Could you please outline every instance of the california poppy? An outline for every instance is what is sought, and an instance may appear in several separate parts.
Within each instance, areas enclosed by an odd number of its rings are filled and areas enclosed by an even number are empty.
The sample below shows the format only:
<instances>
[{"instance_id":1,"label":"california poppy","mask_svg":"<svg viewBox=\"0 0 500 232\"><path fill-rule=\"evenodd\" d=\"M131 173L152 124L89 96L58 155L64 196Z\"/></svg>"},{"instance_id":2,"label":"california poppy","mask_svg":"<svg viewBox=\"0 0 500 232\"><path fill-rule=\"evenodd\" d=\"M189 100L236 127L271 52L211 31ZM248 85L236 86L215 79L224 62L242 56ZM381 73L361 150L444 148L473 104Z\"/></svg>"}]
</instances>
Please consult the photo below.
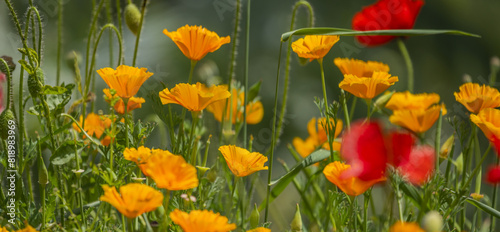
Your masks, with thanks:
<instances>
[{"instance_id":1,"label":"california poppy","mask_svg":"<svg viewBox=\"0 0 500 232\"><path fill-rule=\"evenodd\" d=\"M232 171L234 175L240 177L247 176L255 172L262 170L266 170L269 168L263 165L268 161L268 158L257 152L249 152L248 150L232 145L228 145L222 146L219 149L227 163L228 167Z\"/></svg>"},{"instance_id":2,"label":"california poppy","mask_svg":"<svg viewBox=\"0 0 500 232\"><path fill-rule=\"evenodd\" d=\"M145 103L145 98L132 97L128 100L127 107L127 112L130 112L135 109L140 108L142 107L142 103ZM115 111L120 114L124 114L125 110L125 107L123 99L119 98L121 99L116 100L116 101L113 107L114 107ZM105 88L107 89L103 89L103 91L105 95L105 100L109 103L110 103L113 97L110 92L110 89Z\"/></svg>"},{"instance_id":3,"label":"california poppy","mask_svg":"<svg viewBox=\"0 0 500 232\"><path fill-rule=\"evenodd\" d=\"M344 79L339 83L339 87L344 90L352 94L357 97L367 99L371 99L378 95L386 90L396 82L398 81L398 77L390 74L386 72L378 72L376 71L372 73L372 76L366 77L360 77L350 74L344 75Z\"/></svg>"},{"instance_id":4,"label":"california poppy","mask_svg":"<svg viewBox=\"0 0 500 232\"><path fill-rule=\"evenodd\" d=\"M163 194L153 188L146 185L135 183L131 183L120 187L120 193L117 192L115 187L110 187L104 184L102 187L104 191L104 195L100 197L100 200L107 202L113 206L122 214L131 219L136 217L146 212L149 212L154 210L162 204L163 200Z\"/></svg>"},{"instance_id":5,"label":"california poppy","mask_svg":"<svg viewBox=\"0 0 500 232\"><path fill-rule=\"evenodd\" d=\"M344 75L349 74L359 77L371 77L375 71L382 72L389 72L389 66L383 63L375 61L366 61L354 59L342 58L335 58L334 63L340 70Z\"/></svg>"},{"instance_id":6,"label":"california poppy","mask_svg":"<svg viewBox=\"0 0 500 232\"><path fill-rule=\"evenodd\" d=\"M470 120L474 123L482 130L484 134L490 141L494 141L494 138L500 138L500 110L496 109L488 108L481 110L477 115L473 114L470 115Z\"/></svg>"},{"instance_id":7,"label":"california poppy","mask_svg":"<svg viewBox=\"0 0 500 232\"><path fill-rule=\"evenodd\" d=\"M297 152L304 158L309 155L319 147L329 150L330 148L328 140L324 126L326 122L326 118L321 118L317 120L313 118L307 123L307 129L310 136L304 140L299 137L295 137L292 143ZM334 135L334 139L341 133L343 125L342 120L338 119L337 122ZM341 144L340 142L334 141L332 144L334 150L340 150ZM333 119L330 119L330 120L333 125Z\"/></svg>"},{"instance_id":8,"label":"california poppy","mask_svg":"<svg viewBox=\"0 0 500 232\"><path fill-rule=\"evenodd\" d=\"M364 7L361 11L355 14L352 21L352 28L359 31L376 30L399 29L411 29L414 25L421 8L424 4L424 1L420 0L378 0L377 2L369 6ZM394 36L356 36L357 40L362 44L368 46L375 46L384 44L396 37Z\"/></svg>"},{"instance_id":9,"label":"california poppy","mask_svg":"<svg viewBox=\"0 0 500 232\"><path fill-rule=\"evenodd\" d=\"M221 101L230 97L231 95L227 90L227 86L213 86L208 88L203 84L199 83L195 84L188 84L183 83L175 85L175 87L169 90L168 88L162 90L159 94L162 104L178 104L182 106L190 111L196 112L201 111L214 102Z\"/></svg>"},{"instance_id":10,"label":"california poppy","mask_svg":"<svg viewBox=\"0 0 500 232\"><path fill-rule=\"evenodd\" d=\"M167 155L163 153L158 153L150 156L147 160L144 168L146 176L151 177L155 182L158 188L162 188L170 190L185 190L194 188L198 186L199 182L197 175L197 171L195 167L185 161L184 157L177 155Z\"/></svg>"},{"instance_id":11,"label":"california poppy","mask_svg":"<svg viewBox=\"0 0 500 232\"><path fill-rule=\"evenodd\" d=\"M334 161L326 166L323 171L324 175L330 182L334 184L346 194L352 196L357 196L363 193L375 184L382 181L386 180L385 176L382 176L377 179L373 179L368 181L364 181L356 177L343 177L343 172L348 171L351 167L351 165L345 164L338 161Z\"/></svg>"},{"instance_id":12,"label":"california poppy","mask_svg":"<svg viewBox=\"0 0 500 232\"><path fill-rule=\"evenodd\" d=\"M456 92L454 93L456 100L462 104L471 112L475 114L479 113L482 109L489 108L495 108L500 106L500 92L495 88L490 87L485 85L480 85L476 83L465 83L459 87L460 92Z\"/></svg>"},{"instance_id":13,"label":"california poppy","mask_svg":"<svg viewBox=\"0 0 500 232\"><path fill-rule=\"evenodd\" d=\"M228 223L228 217L222 216L218 213L206 210L193 210L188 213L176 209L171 212L169 216L173 222L181 227L184 232L227 232L236 229L236 224L232 223Z\"/></svg>"},{"instance_id":14,"label":"california poppy","mask_svg":"<svg viewBox=\"0 0 500 232\"><path fill-rule=\"evenodd\" d=\"M163 30L163 33L169 37L178 47L187 58L197 61L200 60L210 52L213 52L219 49L222 45L230 42L230 36L220 37L214 32L206 29L201 26L192 26L186 25L174 31L170 32L166 29Z\"/></svg>"},{"instance_id":15,"label":"california poppy","mask_svg":"<svg viewBox=\"0 0 500 232\"><path fill-rule=\"evenodd\" d=\"M116 93L119 97L127 99L132 97L137 94L138 90L147 79L153 75L153 73L149 72L148 73L146 68L138 68L125 65L120 65L115 70L111 68L105 68L97 70L97 72L102 78L110 88L116 90Z\"/></svg>"},{"instance_id":16,"label":"california poppy","mask_svg":"<svg viewBox=\"0 0 500 232\"><path fill-rule=\"evenodd\" d=\"M317 35L308 35L303 38L301 38L296 41L292 43L292 48L295 53L300 57L309 59L311 61L314 59L322 59L330 50L333 45L339 41L339 36Z\"/></svg>"},{"instance_id":17,"label":"california poppy","mask_svg":"<svg viewBox=\"0 0 500 232\"><path fill-rule=\"evenodd\" d=\"M231 107L228 100L225 114L226 120L229 120L230 115L230 110L232 110L232 124L239 123L243 121L243 111L244 97L245 91L241 91L234 87L231 92L231 99L232 105ZM258 100L253 101L248 103L246 107L247 114L246 123L251 124L255 124L259 123L262 119L264 115L264 110L262 102ZM226 101L217 101L207 106L207 111L211 112L214 116L217 121L221 122L224 112L224 108L226 105Z\"/></svg>"},{"instance_id":18,"label":"california poppy","mask_svg":"<svg viewBox=\"0 0 500 232\"><path fill-rule=\"evenodd\" d=\"M398 221L390 227L389 232L425 232L417 223L413 222L406 222Z\"/></svg>"}]
</instances>

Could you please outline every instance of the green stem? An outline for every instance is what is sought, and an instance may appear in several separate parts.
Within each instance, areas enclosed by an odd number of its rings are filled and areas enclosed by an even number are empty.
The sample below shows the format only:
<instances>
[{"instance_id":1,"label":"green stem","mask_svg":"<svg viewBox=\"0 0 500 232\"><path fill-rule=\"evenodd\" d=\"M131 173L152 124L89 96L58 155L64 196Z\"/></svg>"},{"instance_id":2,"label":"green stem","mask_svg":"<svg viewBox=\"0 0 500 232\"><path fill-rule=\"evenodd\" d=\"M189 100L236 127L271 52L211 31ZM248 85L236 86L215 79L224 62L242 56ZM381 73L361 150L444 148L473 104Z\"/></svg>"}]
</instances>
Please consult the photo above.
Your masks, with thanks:
<instances>
[{"instance_id":1,"label":"green stem","mask_svg":"<svg viewBox=\"0 0 500 232\"><path fill-rule=\"evenodd\" d=\"M193 77L194 70L197 63L197 61L195 60L191 60L190 70L188 78L188 84L191 84Z\"/></svg>"},{"instance_id":2,"label":"green stem","mask_svg":"<svg viewBox=\"0 0 500 232\"><path fill-rule=\"evenodd\" d=\"M189 141L189 146L188 144L189 149L187 150L189 150L188 154L191 155L191 161L196 160L195 157L195 155L192 149L195 148L194 141L194 136L196 128L199 118L199 112L192 112L192 121L190 134ZM196 162L191 162L192 165L196 165Z\"/></svg>"},{"instance_id":3,"label":"green stem","mask_svg":"<svg viewBox=\"0 0 500 232\"><path fill-rule=\"evenodd\" d=\"M58 20L57 27L58 25L57 43L57 66L56 81L56 85L59 85L60 83L61 60L62 46L62 34L63 14L63 3L62 5L63 0L58 0Z\"/></svg>"},{"instance_id":4,"label":"green stem","mask_svg":"<svg viewBox=\"0 0 500 232\"><path fill-rule=\"evenodd\" d=\"M350 119L349 112L347 106L346 94L344 90L341 89L342 101L341 103L343 108L344 116L345 122L346 120L347 129L350 130Z\"/></svg>"},{"instance_id":5,"label":"green stem","mask_svg":"<svg viewBox=\"0 0 500 232\"><path fill-rule=\"evenodd\" d=\"M122 17L121 6L121 0L116 0L116 6L117 14L118 28L121 35L123 35L122 28L122 19L123 15Z\"/></svg>"},{"instance_id":6,"label":"green stem","mask_svg":"<svg viewBox=\"0 0 500 232\"><path fill-rule=\"evenodd\" d=\"M202 167L206 167L208 156L208 151L209 151L211 135L210 135L206 143L206 146L204 156L202 163Z\"/></svg>"},{"instance_id":7,"label":"green stem","mask_svg":"<svg viewBox=\"0 0 500 232\"><path fill-rule=\"evenodd\" d=\"M398 46L403 57L405 61L406 67L407 65L408 77L408 90L409 92L413 92L414 84L414 73L412 61L408 51L405 44L401 38L398 38Z\"/></svg>"},{"instance_id":8,"label":"green stem","mask_svg":"<svg viewBox=\"0 0 500 232\"><path fill-rule=\"evenodd\" d=\"M367 106L367 120L369 123L371 116L371 104L372 100L370 99L365 99Z\"/></svg>"},{"instance_id":9,"label":"green stem","mask_svg":"<svg viewBox=\"0 0 500 232\"><path fill-rule=\"evenodd\" d=\"M133 59L132 66L135 67L139 44L140 39L143 25L146 8L148 0L143 0L141 11L141 15L140 22L135 44Z\"/></svg>"},{"instance_id":10,"label":"green stem","mask_svg":"<svg viewBox=\"0 0 500 232\"><path fill-rule=\"evenodd\" d=\"M80 170L80 160L76 144L76 136L74 136L74 140L75 142L74 146L75 156L76 165L77 173L75 173L77 177L78 192L79 198L79 204L81 215L82 223L86 228L87 223L86 222L85 216L85 212L83 209L83 192L81 184L81 173L79 172Z\"/></svg>"},{"instance_id":11,"label":"green stem","mask_svg":"<svg viewBox=\"0 0 500 232\"><path fill-rule=\"evenodd\" d=\"M246 42L245 51L245 57L244 78L244 86L245 92L243 108L244 108L243 113L243 146L246 150L247 148L247 125L246 121L247 117L247 107L246 107L248 103L248 76L249 58L249 54L250 32L250 24L251 0L247 0L247 14L246 35L246 39L245 44Z\"/></svg>"},{"instance_id":12,"label":"green stem","mask_svg":"<svg viewBox=\"0 0 500 232\"><path fill-rule=\"evenodd\" d=\"M365 232L369 231L368 230L368 210L369 204L371 197L371 193L372 189L370 188L369 190L365 192L364 197L364 210L363 214L364 216L364 220L363 227Z\"/></svg>"},{"instance_id":13,"label":"green stem","mask_svg":"<svg viewBox=\"0 0 500 232\"><path fill-rule=\"evenodd\" d=\"M125 217L122 213L121 217L122 219L122 231L125 232L126 232L126 222Z\"/></svg>"},{"instance_id":14,"label":"green stem","mask_svg":"<svg viewBox=\"0 0 500 232\"><path fill-rule=\"evenodd\" d=\"M166 190L164 202L163 208L164 206L165 220L164 218L165 222L164 220L165 225L168 225L169 223L168 210L170 199L170 190Z\"/></svg>"},{"instance_id":15,"label":"green stem","mask_svg":"<svg viewBox=\"0 0 500 232\"><path fill-rule=\"evenodd\" d=\"M274 152L276 141L276 118L278 103L279 81L280 65L281 59L281 55L283 42L280 42L280 45L278 61L278 65L276 77L275 88L275 97L273 115L272 134L271 149L269 157L269 170L268 175L266 201L267 203L265 209L265 220L263 221L267 222L268 218L269 207L270 203L269 202L270 198L271 186L270 187L273 166Z\"/></svg>"},{"instance_id":16,"label":"green stem","mask_svg":"<svg viewBox=\"0 0 500 232\"><path fill-rule=\"evenodd\" d=\"M125 107L124 108L125 127L125 132L126 148L129 148L129 130L128 113L128 103L129 99L127 98L122 98ZM110 161L110 168L112 172L113 170L113 154L111 154Z\"/></svg>"},{"instance_id":17,"label":"green stem","mask_svg":"<svg viewBox=\"0 0 500 232\"><path fill-rule=\"evenodd\" d=\"M324 127L325 127L327 132L328 142L330 149L330 156L332 161L334 160L333 141L332 134L332 130L333 128L333 133L334 135L335 131L336 128L329 126L331 125L329 117L328 108L328 101L326 91L326 85L325 80L323 63L323 59L321 58L322 59L318 59L319 65L320 63L320 68L322 84L323 96L324 100L325 114L326 121ZM336 125L336 122L333 123Z\"/></svg>"},{"instance_id":18,"label":"green stem","mask_svg":"<svg viewBox=\"0 0 500 232\"><path fill-rule=\"evenodd\" d=\"M396 183L395 187L396 193L396 195L398 207L400 221L403 222L405 221L403 215L403 209L401 199L402 201L402 194L400 190L399 185L401 183Z\"/></svg>"},{"instance_id":19,"label":"green stem","mask_svg":"<svg viewBox=\"0 0 500 232\"><path fill-rule=\"evenodd\" d=\"M109 31L109 65L112 66L114 62L113 61L113 46L112 31ZM113 22L111 12L111 1L113 0L107 0L106 5L106 15L108 23L108 24L112 24Z\"/></svg>"},{"instance_id":20,"label":"green stem","mask_svg":"<svg viewBox=\"0 0 500 232\"><path fill-rule=\"evenodd\" d=\"M437 126L435 142L435 175L438 175L439 171L440 163L440 150L441 140L442 122L442 116L443 118L442 112L442 108L439 113L439 116Z\"/></svg>"},{"instance_id":21,"label":"green stem","mask_svg":"<svg viewBox=\"0 0 500 232\"><path fill-rule=\"evenodd\" d=\"M497 194L498 184L496 184L493 186L492 203L492 208L496 209ZM495 218L492 214L490 217L491 224L490 228L490 232L494 231L495 225ZM500 157L497 155L496 165L498 166L500 162Z\"/></svg>"}]
</instances>

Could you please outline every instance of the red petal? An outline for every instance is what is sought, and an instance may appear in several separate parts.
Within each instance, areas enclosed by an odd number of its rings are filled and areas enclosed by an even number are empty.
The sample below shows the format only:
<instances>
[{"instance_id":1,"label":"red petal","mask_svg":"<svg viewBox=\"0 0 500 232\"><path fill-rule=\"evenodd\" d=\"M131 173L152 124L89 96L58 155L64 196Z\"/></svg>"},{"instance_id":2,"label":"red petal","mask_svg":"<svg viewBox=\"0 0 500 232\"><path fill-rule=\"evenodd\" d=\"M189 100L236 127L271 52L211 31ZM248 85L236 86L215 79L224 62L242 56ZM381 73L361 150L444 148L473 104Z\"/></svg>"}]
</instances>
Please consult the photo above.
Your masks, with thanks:
<instances>
[{"instance_id":1,"label":"red petal","mask_svg":"<svg viewBox=\"0 0 500 232\"><path fill-rule=\"evenodd\" d=\"M434 149L430 146L418 146L413 148L410 154L408 162L401 163L398 169L402 175L406 176L409 182L416 185L422 185L431 175L434 169L435 161L435 153Z\"/></svg>"},{"instance_id":2,"label":"red petal","mask_svg":"<svg viewBox=\"0 0 500 232\"><path fill-rule=\"evenodd\" d=\"M487 182L491 183L492 184L496 184L500 183L500 166L494 166L490 167L488 172L487 175Z\"/></svg>"},{"instance_id":3,"label":"red petal","mask_svg":"<svg viewBox=\"0 0 500 232\"><path fill-rule=\"evenodd\" d=\"M350 170L343 173L343 178L353 177L357 177L365 181L377 179L383 176L385 172L387 160L385 144L380 125L376 122L363 123L362 121L359 121L351 125L351 130L344 134L342 140L341 155L352 167Z\"/></svg>"},{"instance_id":4,"label":"red petal","mask_svg":"<svg viewBox=\"0 0 500 232\"><path fill-rule=\"evenodd\" d=\"M412 151L413 146L415 142L415 139L413 135L409 133L394 132L389 135L388 141L388 148L390 152L388 159L389 163L395 167L397 167L404 163L408 162L410 159L410 154Z\"/></svg>"}]
</instances>

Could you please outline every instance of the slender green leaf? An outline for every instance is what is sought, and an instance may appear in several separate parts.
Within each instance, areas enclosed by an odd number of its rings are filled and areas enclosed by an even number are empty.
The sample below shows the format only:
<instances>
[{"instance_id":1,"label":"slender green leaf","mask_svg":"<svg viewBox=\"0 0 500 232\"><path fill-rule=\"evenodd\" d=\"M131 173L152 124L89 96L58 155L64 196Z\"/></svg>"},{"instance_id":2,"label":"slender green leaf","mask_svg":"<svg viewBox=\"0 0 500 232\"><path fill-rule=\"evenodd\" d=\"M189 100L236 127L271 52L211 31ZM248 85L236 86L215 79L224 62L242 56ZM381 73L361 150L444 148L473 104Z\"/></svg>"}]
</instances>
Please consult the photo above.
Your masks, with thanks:
<instances>
[{"instance_id":1,"label":"slender green leaf","mask_svg":"<svg viewBox=\"0 0 500 232\"><path fill-rule=\"evenodd\" d=\"M261 85L262 81L260 81L256 83L249 88L248 97L248 102L252 102L255 98L256 99L260 90Z\"/></svg>"},{"instance_id":2,"label":"slender green leaf","mask_svg":"<svg viewBox=\"0 0 500 232\"><path fill-rule=\"evenodd\" d=\"M55 86L45 85L44 87L43 85L42 93L46 95L51 94L57 95L65 93L68 90L64 87L60 86Z\"/></svg>"},{"instance_id":3,"label":"slender green leaf","mask_svg":"<svg viewBox=\"0 0 500 232\"><path fill-rule=\"evenodd\" d=\"M467 198L466 201L471 204L475 206L479 209L480 209L489 214L498 218L500 218L500 212L493 208L485 204L471 198Z\"/></svg>"},{"instance_id":4,"label":"slender green leaf","mask_svg":"<svg viewBox=\"0 0 500 232\"><path fill-rule=\"evenodd\" d=\"M271 190L270 203L277 197L281 194L288 185L301 170L313 164L323 160L330 156L330 152L323 149L321 149L314 152L304 159L290 170L290 171L278 179L270 183L270 185L277 185ZM265 200L260 204L259 209L260 211L264 209L267 205L267 201Z\"/></svg>"},{"instance_id":5,"label":"slender green leaf","mask_svg":"<svg viewBox=\"0 0 500 232\"><path fill-rule=\"evenodd\" d=\"M418 191L413 185L403 182L400 184L400 188L405 194L405 195L410 197L415 203L415 205L420 206L422 205L422 201L423 201L421 196L418 192Z\"/></svg>"},{"instance_id":6,"label":"slender green leaf","mask_svg":"<svg viewBox=\"0 0 500 232\"><path fill-rule=\"evenodd\" d=\"M446 34L468 36L476 37L480 38L480 36L478 35L456 30L442 30L420 29L410 29L388 30L381 30L363 31L359 31L341 28L302 28L282 34L281 39L283 41L287 41L291 36L296 35L328 35L351 36L357 36L380 35L403 36L422 36L429 35Z\"/></svg>"}]
</instances>

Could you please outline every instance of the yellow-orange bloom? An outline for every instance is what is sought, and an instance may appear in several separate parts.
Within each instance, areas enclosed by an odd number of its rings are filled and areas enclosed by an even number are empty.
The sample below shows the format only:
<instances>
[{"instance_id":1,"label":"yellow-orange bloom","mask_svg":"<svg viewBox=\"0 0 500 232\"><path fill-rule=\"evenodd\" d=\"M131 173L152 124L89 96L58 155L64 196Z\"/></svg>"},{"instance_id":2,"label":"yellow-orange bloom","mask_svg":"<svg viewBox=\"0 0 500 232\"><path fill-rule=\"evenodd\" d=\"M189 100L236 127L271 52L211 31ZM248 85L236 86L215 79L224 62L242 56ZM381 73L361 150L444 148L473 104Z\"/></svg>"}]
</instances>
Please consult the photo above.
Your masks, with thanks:
<instances>
[{"instance_id":1,"label":"yellow-orange bloom","mask_svg":"<svg viewBox=\"0 0 500 232\"><path fill-rule=\"evenodd\" d=\"M392 110L402 110L427 109L434 104L438 104L440 100L440 96L438 94L434 93L411 94L408 90L404 92L397 92L392 95L390 99L386 104L385 107Z\"/></svg>"},{"instance_id":2,"label":"yellow-orange bloom","mask_svg":"<svg viewBox=\"0 0 500 232\"><path fill-rule=\"evenodd\" d=\"M435 122L439 118L439 114L441 110L444 116L447 112L444 104L439 105L434 105L427 109L403 110L397 110L393 111L393 115L389 117L390 122L396 125L403 127L416 133L421 133L427 131Z\"/></svg>"},{"instance_id":3,"label":"yellow-orange bloom","mask_svg":"<svg viewBox=\"0 0 500 232\"><path fill-rule=\"evenodd\" d=\"M239 91L234 87L231 92L232 110L232 124L242 122L243 117L244 91ZM264 113L263 105L261 101L254 101L248 103L246 107L247 114L246 123L249 124L257 124L262 120ZM207 111L211 112L214 116L217 121L221 122L224 111L223 109L226 105L226 101L217 101L207 106ZM225 114L226 120L229 120L229 114L230 106L228 101Z\"/></svg>"},{"instance_id":4,"label":"yellow-orange bloom","mask_svg":"<svg viewBox=\"0 0 500 232\"><path fill-rule=\"evenodd\" d=\"M339 87L348 92L349 92L357 97L367 99L371 99L378 95L386 90L396 82L398 81L398 77L390 74L386 72L373 72L372 77L360 77L350 74L344 75L344 79L339 83Z\"/></svg>"},{"instance_id":5,"label":"yellow-orange bloom","mask_svg":"<svg viewBox=\"0 0 500 232\"><path fill-rule=\"evenodd\" d=\"M192 60L201 60L207 53L217 51L221 46L230 42L230 36L223 37L219 37L215 32L210 31L205 28L201 26L190 26L186 25L174 31L170 32L166 29L163 30L163 33L173 40L174 42L186 57Z\"/></svg>"},{"instance_id":6,"label":"yellow-orange bloom","mask_svg":"<svg viewBox=\"0 0 500 232\"><path fill-rule=\"evenodd\" d=\"M110 127L112 122L108 117L100 115L98 115L94 113L89 113L85 119L84 128L85 132L91 136L95 136L97 138L101 139L101 143L105 146L108 146L110 143L110 139L112 139L108 136L104 136L102 139L101 137L104 133L106 129ZM72 126L76 131L81 132L80 128L74 123L73 122ZM83 121L83 117L81 116L80 115L79 123L81 126Z\"/></svg>"},{"instance_id":7,"label":"yellow-orange bloom","mask_svg":"<svg viewBox=\"0 0 500 232\"><path fill-rule=\"evenodd\" d=\"M271 232L271 229L266 228L262 227L259 227L251 230L245 231L248 232Z\"/></svg>"},{"instance_id":8,"label":"yellow-orange bloom","mask_svg":"<svg viewBox=\"0 0 500 232\"><path fill-rule=\"evenodd\" d=\"M349 74L359 77L371 77L375 71L388 73L390 69L389 70L389 66L383 63L374 61L368 61L366 62L361 60L344 58L335 58L334 63L340 70L344 75Z\"/></svg>"},{"instance_id":9,"label":"yellow-orange bloom","mask_svg":"<svg viewBox=\"0 0 500 232\"><path fill-rule=\"evenodd\" d=\"M225 232L233 230L237 228L235 223L228 224L228 218L212 211L202 210L192 210L189 214L178 209L173 210L169 216L174 223L178 225L182 228L184 232Z\"/></svg>"},{"instance_id":10,"label":"yellow-orange bloom","mask_svg":"<svg viewBox=\"0 0 500 232\"><path fill-rule=\"evenodd\" d=\"M314 151L321 146L325 149L330 150L328 140L324 126L326 122L326 118L321 118L317 120L313 118L308 122L307 129L310 136L304 140L298 137L294 138L292 143L298 153L304 158L311 154ZM338 119L335 130L334 139L339 135L342 130L343 125L342 120ZM338 142L333 141L333 150L339 151L341 144ZM333 119L330 119L330 120L333 125Z\"/></svg>"},{"instance_id":11,"label":"yellow-orange bloom","mask_svg":"<svg viewBox=\"0 0 500 232\"><path fill-rule=\"evenodd\" d=\"M168 151L159 149L150 149L146 147L142 146L136 149L134 148L126 148L123 152L124 157L125 159L136 163L144 174L145 176L149 176L146 169L146 162L147 164L149 158L154 155L163 155L165 156L174 155Z\"/></svg>"},{"instance_id":12,"label":"yellow-orange bloom","mask_svg":"<svg viewBox=\"0 0 500 232\"><path fill-rule=\"evenodd\" d=\"M219 146L219 150L224 157L229 168L235 176L240 177L247 176L257 171L263 170L267 170L268 168L265 164L268 160L268 158L257 152L252 152L252 153L245 149L233 145Z\"/></svg>"},{"instance_id":13,"label":"yellow-orange bloom","mask_svg":"<svg viewBox=\"0 0 500 232\"><path fill-rule=\"evenodd\" d=\"M500 139L500 110L491 108L487 108L482 110L476 115L471 113L470 117L471 121L477 125L483 132L487 138L491 141L493 141L495 136L498 140L499 137Z\"/></svg>"},{"instance_id":14,"label":"yellow-orange bloom","mask_svg":"<svg viewBox=\"0 0 500 232\"><path fill-rule=\"evenodd\" d=\"M29 225L28 225L23 229L13 231L15 232L38 232L37 230ZM0 232L11 232L6 228L8 227L0 227Z\"/></svg>"},{"instance_id":15,"label":"yellow-orange bloom","mask_svg":"<svg viewBox=\"0 0 500 232\"><path fill-rule=\"evenodd\" d=\"M380 178L368 181L364 181L356 177L343 178L342 175L343 172L350 169L352 165L345 164L338 161L333 161L335 162L329 164L324 168L323 172L325 176L330 182L334 184L344 192L348 195L353 196L357 196L364 193L368 189L378 182L384 181L387 179L383 176Z\"/></svg>"},{"instance_id":16,"label":"yellow-orange bloom","mask_svg":"<svg viewBox=\"0 0 500 232\"><path fill-rule=\"evenodd\" d=\"M417 223L411 222L405 222L399 221L394 224L391 227L389 231L390 232L425 232Z\"/></svg>"},{"instance_id":17,"label":"yellow-orange bloom","mask_svg":"<svg viewBox=\"0 0 500 232\"><path fill-rule=\"evenodd\" d=\"M171 89L166 88L159 93L162 104L168 104L172 103L181 105L190 111L200 111L204 109L209 105L215 102L224 100L230 97L232 95L227 91L227 87L223 86L213 86L208 88L204 85L200 83L194 84L188 84L182 83L177 85Z\"/></svg>"},{"instance_id":18,"label":"yellow-orange bloom","mask_svg":"<svg viewBox=\"0 0 500 232\"><path fill-rule=\"evenodd\" d=\"M122 214L131 219L136 217L146 212L149 212L154 210L162 204L163 200L163 194L153 188L146 185L135 183L131 183L120 187L120 193L117 192L115 187L110 187L107 185L103 185L104 195L100 197L100 200L107 202L113 206Z\"/></svg>"},{"instance_id":19,"label":"yellow-orange bloom","mask_svg":"<svg viewBox=\"0 0 500 232\"><path fill-rule=\"evenodd\" d=\"M122 98L130 98L137 94L138 90L142 85L153 73L149 72L148 73L146 68L138 68L124 65L120 65L115 70L111 68L104 68L96 71L110 88L116 90L117 95Z\"/></svg>"},{"instance_id":20,"label":"yellow-orange bloom","mask_svg":"<svg viewBox=\"0 0 500 232\"><path fill-rule=\"evenodd\" d=\"M311 61L314 59L321 59L329 52L333 45L339 41L339 36L312 35L308 35L303 38L301 38L296 41L292 43L292 48L295 53L300 57L309 59Z\"/></svg>"},{"instance_id":21,"label":"yellow-orange bloom","mask_svg":"<svg viewBox=\"0 0 500 232\"><path fill-rule=\"evenodd\" d=\"M498 90L489 86L484 85L480 85L476 83L466 83L460 86L460 92L456 92L454 93L456 100L462 104L471 112L475 114L479 113L482 109L489 108L495 108L500 106L500 94Z\"/></svg>"},{"instance_id":22,"label":"yellow-orange bloom","mask_svg":"<svg viewBox=\"0 0 500 232\"><path fill-rule=\"evenodd\" d=\"M170 155L163 153L158 153L150 156L147 160L144 168L145 172L144 171L145 175L151 177L155 182L158 188L162 188L170 190L185 190L194 188L198 186L199 182L197 176L197 171L195 167L187 163L182 156L174 155Z\"/></svg>"},{"instance_id":23,"label":"yellow-orange bloom","mask_svg":"<svg viewBox=\"0 0 500 232\"><path fill-rule=\"evenodd\" d=\"M127 112L130 112L135 109L140 108L142 107L142 103L145 103L145 99L143 98L131 97L128 101L127 108ZM125 110L124 102L121 98L116 101L114 106L113 106L116 112L120 114L124 114ZM104 92L106 97L105 99L108 103L111 102L112 96L110 92L110 89L103 89L103 93Z\"/></svg>"}]
</instances>

